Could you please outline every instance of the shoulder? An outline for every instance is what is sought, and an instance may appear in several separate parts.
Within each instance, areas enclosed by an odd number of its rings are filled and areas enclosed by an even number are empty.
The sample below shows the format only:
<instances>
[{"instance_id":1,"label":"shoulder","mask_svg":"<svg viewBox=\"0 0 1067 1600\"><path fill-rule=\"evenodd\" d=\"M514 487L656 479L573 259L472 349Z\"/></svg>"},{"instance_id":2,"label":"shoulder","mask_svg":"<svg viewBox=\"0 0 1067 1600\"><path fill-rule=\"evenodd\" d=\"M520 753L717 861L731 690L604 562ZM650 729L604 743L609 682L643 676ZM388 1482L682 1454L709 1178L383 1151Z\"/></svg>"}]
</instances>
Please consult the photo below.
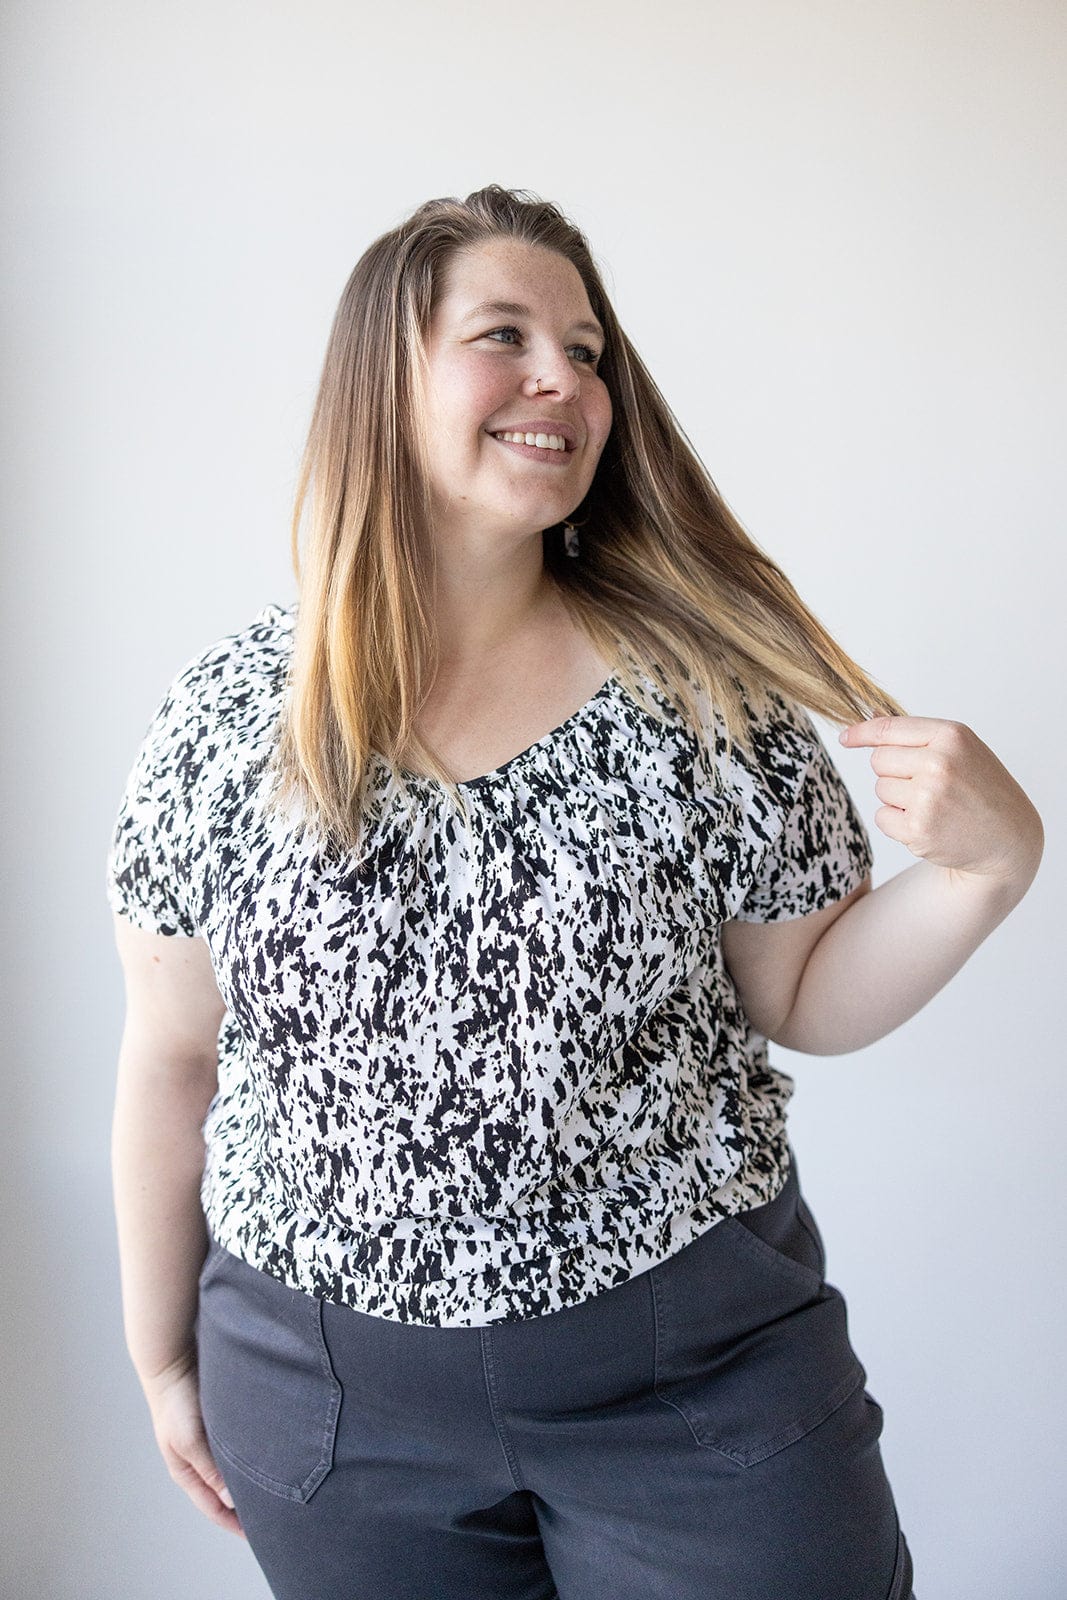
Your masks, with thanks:
<instances>
[{"instance_id":1,"label":"shoulder","mask_svg":"<svg viewBox=\"0 0 1067 1600\"><path fill-rule=\"evenodd\" d=\"M203 732L208 727L238 726L270 708L285 682L290 657L295 609L268 603L244 626L213 640L188 659L174 675L157 710L157 719L177 732L197 723Z\"/></svg>"},{"instance_id":2,"label":"shoulder","mask_svg":"<svg viewBox=\"0 0 1067 1600\"><path fill-rule=\"evenodd\" d=\"M189 659L175 676L172 687L179 693L196 694L222 701L259 680L269 680L285 670L291 650L295 607L286 608L272 603L264 607L243 627L214 640Z\"/></svg>"},{"instance_id":3,"label":"shoulder","mask_svg":"<svg viewBox=\"0 0 1067 1600\"><path fill-rule=\"evenodd\" d=\"M139 748L134 770L137 783L159 789L160 784L188 786L232 762L239 752L256 753L276 722L291 651L293 609L271 604L260 610L248 623L201 648L175 672L155 707Z\"/></svg>"},{"instance_id":4,"label":"shoulder","mask_svg":"<svg viewBox=\"0 0 1067 1600\"><path fill-rule=\"evenodd\" d=\"M767 790L774 804L789 806L815 762L828 755L809 710L776 688L762 686L758 691L734 677L733 682L745 711L747 750L740 751L737 758L741 765L750 768L750 777Z\"/></svg>"}]
</instances>

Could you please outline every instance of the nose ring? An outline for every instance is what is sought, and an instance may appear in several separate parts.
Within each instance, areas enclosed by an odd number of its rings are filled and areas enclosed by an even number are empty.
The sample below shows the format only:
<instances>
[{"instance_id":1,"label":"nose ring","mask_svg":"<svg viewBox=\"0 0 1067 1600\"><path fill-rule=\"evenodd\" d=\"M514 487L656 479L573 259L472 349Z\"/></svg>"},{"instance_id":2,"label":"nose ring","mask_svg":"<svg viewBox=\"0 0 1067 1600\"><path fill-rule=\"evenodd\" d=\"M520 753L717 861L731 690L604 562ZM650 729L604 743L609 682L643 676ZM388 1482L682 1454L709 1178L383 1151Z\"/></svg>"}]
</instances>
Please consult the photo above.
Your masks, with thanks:
<instances>
[{"instance_id":1,"label":"nose ring","mask_svg":"<svg viewBox=\"0 0 1067 1600\"><path fill-rule=\"evenodd\" d=\"M537 387L536 391L539 396L542 392L541 381L539 377L536 381ZM577 392L580 394L580 379L579 379Z\"/></svg>"}]
</instances>

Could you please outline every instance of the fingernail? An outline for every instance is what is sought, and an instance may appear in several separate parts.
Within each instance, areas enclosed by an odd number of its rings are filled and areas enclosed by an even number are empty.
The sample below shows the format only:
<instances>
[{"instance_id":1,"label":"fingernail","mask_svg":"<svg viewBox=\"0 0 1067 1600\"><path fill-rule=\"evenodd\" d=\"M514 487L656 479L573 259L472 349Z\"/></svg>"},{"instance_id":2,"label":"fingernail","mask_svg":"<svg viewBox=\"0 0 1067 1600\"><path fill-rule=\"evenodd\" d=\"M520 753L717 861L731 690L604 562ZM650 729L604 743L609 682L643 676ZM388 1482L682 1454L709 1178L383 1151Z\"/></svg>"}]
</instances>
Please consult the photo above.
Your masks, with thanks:
<instances>
[{"instance_id":1,"label":"fingernail","mask_svg":"<svg viewBox=\"0 0 1067 1600\"><path fill-rule=\"evenodd\" d=\"M220 1491L220 1497L229 1509L235 1509L235 1504L227 1488L223 1487Z\"/></svg>"}]
</instances>

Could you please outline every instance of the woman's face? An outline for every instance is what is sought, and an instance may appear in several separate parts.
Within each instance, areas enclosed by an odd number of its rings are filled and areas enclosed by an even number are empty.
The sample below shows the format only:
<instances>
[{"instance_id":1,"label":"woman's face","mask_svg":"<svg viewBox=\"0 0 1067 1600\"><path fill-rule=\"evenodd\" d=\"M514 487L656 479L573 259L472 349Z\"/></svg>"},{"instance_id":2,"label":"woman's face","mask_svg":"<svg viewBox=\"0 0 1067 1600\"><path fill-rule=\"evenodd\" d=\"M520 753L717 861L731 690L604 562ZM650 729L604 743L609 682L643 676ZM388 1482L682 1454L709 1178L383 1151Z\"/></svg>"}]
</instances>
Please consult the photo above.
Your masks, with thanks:
<instances>
[{"instance_id":1,"label":"woman's face","mask_svg":"<svg viewBox=\"0 0 1067 1600\"><path fill-rule=\"evenodd\" d=\"M460 252L450 261L428 335L427 448L436 534L532 533L562 521L579 505L590 486L612 423L611 399L596 369L605 343L577 269L556 251L503 237ZM503 432L552 436L549 444L520 444L502 439Z\"/></svg>"}]
</instances>

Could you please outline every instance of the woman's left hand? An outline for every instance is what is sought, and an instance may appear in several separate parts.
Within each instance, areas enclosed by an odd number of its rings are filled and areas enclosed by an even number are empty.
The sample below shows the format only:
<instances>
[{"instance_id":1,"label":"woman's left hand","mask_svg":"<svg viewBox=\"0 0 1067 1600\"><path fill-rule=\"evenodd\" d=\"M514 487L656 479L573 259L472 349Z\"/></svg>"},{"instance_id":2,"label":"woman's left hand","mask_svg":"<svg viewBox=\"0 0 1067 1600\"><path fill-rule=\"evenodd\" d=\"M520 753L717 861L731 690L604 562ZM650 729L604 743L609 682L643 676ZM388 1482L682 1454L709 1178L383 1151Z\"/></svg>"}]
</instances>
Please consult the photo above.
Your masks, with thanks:
<instances>
[{"instance_id":1,"label":"woman's left hand","mask_svg":"<svg viewBox=\"0 0 1067 1600\"><path fill-rule=\"evenodd\" d=\"M1041 818L1025 792L984 742L967 725L950 720L909 716L879 716L845 727L838 738L847 747L872 746L871 765L878 776L874 791L884 803L873 818L881 831L926 861L974 878L1017 884L1032 880L1043 852L1044 836Z\"/></svg>"}]
</instances>

